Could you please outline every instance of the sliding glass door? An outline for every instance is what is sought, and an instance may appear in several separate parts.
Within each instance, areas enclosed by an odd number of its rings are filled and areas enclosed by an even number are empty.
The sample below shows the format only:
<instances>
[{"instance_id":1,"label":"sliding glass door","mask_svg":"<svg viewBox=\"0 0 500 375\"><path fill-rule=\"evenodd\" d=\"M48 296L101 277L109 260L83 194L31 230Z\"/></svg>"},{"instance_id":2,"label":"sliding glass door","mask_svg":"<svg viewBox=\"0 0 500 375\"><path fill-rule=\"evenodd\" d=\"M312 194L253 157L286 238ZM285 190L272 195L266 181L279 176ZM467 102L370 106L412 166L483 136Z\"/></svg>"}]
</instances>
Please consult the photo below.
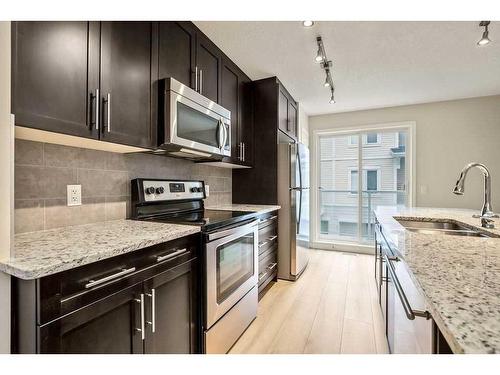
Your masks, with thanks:
<instances>
[{"instance_id":1,"label":"sliding glass door","mask_svg":"<svg viewBox=\"0 0 500 375\"><path fill-rule=\"evenodd\" d=\"M378 206L408 205L408 160L406 156L408 135L408 129L403 128L394 130L372 129L368 131L333 133L320 135L317 150L319 162L318 169L318 186L317 229L316 238L323 242L346 242L367 243L372 241L374 228L373 210Z\"/></svg>"}]
</instances>

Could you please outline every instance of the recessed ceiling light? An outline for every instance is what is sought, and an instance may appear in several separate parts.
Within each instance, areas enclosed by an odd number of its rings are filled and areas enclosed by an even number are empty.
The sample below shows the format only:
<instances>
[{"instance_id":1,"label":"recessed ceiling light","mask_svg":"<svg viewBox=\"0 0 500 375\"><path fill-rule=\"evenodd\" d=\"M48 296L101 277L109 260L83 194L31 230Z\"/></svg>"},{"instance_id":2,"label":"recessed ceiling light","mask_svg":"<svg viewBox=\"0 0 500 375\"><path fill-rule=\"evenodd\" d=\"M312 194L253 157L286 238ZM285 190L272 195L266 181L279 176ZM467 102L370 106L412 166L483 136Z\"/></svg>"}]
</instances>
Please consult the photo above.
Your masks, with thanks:
<instances>
[{"instance_id":1,"label":"recessed ceiling light","mask_svg":"<svg viewBox=\"0 0 500 375\"><path fill-rule=\"evenodd\" d=\"M314 25L314 21L303 21L302 23L304 27L312 27Z\"/></svg>"},{"instance_id":2,"label":"recessed ceiling light","mask_svg":"<svg viewBox=\"0 0 500 375\"><path fill-rule=\"evenodd\" d=\"M478 46L483 46L488 44L492 41L489 38L489 34L488 27L490 23L490 21L481 21L479 25L480 27L484 27L485 29L483 33L482 37L477 43Z\"/></svg>"}]
</instances>

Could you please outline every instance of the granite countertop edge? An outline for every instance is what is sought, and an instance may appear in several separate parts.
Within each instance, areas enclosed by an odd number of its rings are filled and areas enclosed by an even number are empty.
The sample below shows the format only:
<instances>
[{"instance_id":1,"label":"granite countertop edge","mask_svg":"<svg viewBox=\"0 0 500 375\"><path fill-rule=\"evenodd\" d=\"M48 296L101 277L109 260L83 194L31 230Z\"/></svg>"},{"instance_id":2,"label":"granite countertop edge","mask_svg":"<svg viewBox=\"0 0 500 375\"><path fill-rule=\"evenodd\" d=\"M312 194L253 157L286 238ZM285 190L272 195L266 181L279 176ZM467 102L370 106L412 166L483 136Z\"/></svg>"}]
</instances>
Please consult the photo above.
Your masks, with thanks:
<instances>
[{"instance_id":1,"label":"granite countertop edge","mask_svg":"<svg viewBox=\"0 0 500 375\"><path fill-rule=\"evenodd\" d=\"M384 231L384 234L390 233L387 239L403 260L410 277L426 300L428 309L431 314L433 319L450 346L453 352L457 354L473 354L498 353L500 349L500 341L496 342L494 346L490 348L490 345L485 346L483 339L479 339L481 344L476 342L472 343L467 342L462 336L463 332L457 332L457 326L453 326L453 317L447 316L443 316L444 312L439 307L432 299L429 285L423 284L421 278L415 271L414 266L410 263L415 262L414 257L409 263L407 257L410 249L401 252L393 240L393 236L404 233L412 237L410 243L414 246L416 239L425 238L424 236L436 236L434 235L423 235L413 234L409 232L394 219L399 217L410 220L435 221L450 220L448 221L464 223L479 231L485 232L489 232L495 235L500 234L500 221L496 219L495 229L491 230L485 230L476 223L477 219L472 219L471 215L475 211L460 209L411 208L405 209L396 209L382 206L373 211L375 215L380 222L382 228L388 227L389 231ZM456 240L455 236L440 236L440 241L452 243ZM500 252L500 239L496 238L489 238L497 243L493 246ZM474 334L473 323L468 326L470 333ZM436 288L443 288L439 284Z\"/></svg>"},{"instance_id":2,"label":"granite countertop edge","mask_svg":"<svg viewBox=\"0 0 500 375\"><path fill-rule=\"evenodd\" d=\"M118 256L200 232L200 228L195 226L146 222L123 219L109 222L92 224L87 224L15 235L13 248L10 257L0 259L0 271L24 280L33 280L103 260ZM122 230L116 235L115 240L104 241L103 238L110 239L109 233L118 229ZM82 250L93 246L97 249L89 254ZM90 236L82 236L81 233L90 233ZM142 231L143 227L149 230ZM137 233L131 233L134 229ZM130 233L130 239L126 236Z\"/></svg>"}]
</instances>

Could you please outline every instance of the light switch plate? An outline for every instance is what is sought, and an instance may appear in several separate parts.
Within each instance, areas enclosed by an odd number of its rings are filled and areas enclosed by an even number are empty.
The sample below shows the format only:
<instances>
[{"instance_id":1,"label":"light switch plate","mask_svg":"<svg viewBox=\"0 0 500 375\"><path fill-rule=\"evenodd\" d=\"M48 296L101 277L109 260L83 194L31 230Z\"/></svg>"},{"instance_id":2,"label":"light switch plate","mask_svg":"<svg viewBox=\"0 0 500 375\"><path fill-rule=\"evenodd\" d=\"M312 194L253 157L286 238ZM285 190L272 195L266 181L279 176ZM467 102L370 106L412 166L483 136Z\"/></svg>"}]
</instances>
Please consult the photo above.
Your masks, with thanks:
<instances>
[{"instance_id":1,"label":"light switch plate","mask_svg":"<svg viewBox=\"0 0 500 375\"><path fill-rule=\"evenodd\" d=\"M67 185L67 206L78 206L82 204L81 201L81 185Z\"/></svg>"},{"instance_id":2,"label":"light switch plate","mask_svg":"<svg viewBox=\"0 0 500 375\"><path fill-rule=\"evenodd\" d=\"M205 185L205 191L206 197L209 197L210 194L209 189L209 185Z\"/></svg>"}]
</instances>

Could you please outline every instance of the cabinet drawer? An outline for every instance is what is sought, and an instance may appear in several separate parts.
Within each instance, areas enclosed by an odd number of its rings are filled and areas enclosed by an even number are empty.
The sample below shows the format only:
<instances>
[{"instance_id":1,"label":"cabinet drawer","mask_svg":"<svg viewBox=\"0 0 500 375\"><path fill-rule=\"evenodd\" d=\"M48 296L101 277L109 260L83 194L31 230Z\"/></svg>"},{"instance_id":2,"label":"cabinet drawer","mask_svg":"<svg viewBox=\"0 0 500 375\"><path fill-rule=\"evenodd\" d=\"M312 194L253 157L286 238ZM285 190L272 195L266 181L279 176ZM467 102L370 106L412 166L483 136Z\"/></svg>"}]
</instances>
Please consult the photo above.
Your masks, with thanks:
<instances>
[{"instance_id":1,"label":"cabinet drawer","mask_svg":"<svg viewBox=\"0 0 500 375\"><path fill-rule=\"evenodd\" d=\"M262 215L260 218L259 229L259 231L268 226L272 224L277 225L278 217L277 212L270 212L272 213Z\"/></svg>"},{"instance_id":2,"label":"cabinet drawer","mask_svg":"<svg viewBox=\"0 0 500 375\"><path fill-rule=\"evenodd\" d=\"M278 237L277 234L277 226L273 225L270 225L260 230L259 231L259 242L258 246L259 250L259 256L277 244Z\"/></svg>"},{"instance_id":3,"label":"cabinet drawer","mask_svg":"<svg viewBox=\"0 0 500 375\"><path fill-rule=\"evenodd\" d=\"M277 253L278 252L274 251L267 256L259 261L259 285L260 285L272 274L277 270Z\"/></svg>"},{"instance_id":4,"label":"cabinet drawer","mask_svg":"<svg viewBox=\"0 0 500 375\"><path fill-rule=\"evenodd\" d=\"M35 280L17 280L18 287L23 294L31 294L37 291L36 296L40 308L36 323L42 324L101 299L111 294L141 282L162 270L172 268L198 256L200 245L200 235L196 234L154 246L83 266Z\"/></svg>"}]
</instances>

